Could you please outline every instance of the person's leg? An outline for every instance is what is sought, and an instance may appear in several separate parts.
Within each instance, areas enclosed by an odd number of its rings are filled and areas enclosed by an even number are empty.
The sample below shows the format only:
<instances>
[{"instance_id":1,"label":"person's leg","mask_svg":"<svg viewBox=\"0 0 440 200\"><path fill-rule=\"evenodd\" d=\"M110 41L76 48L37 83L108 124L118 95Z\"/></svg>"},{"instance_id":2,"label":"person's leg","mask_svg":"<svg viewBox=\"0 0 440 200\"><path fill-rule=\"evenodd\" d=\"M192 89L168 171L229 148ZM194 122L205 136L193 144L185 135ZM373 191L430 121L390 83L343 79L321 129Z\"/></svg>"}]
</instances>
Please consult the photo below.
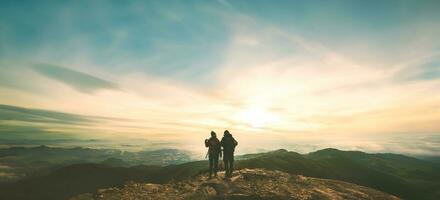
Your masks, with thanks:
<instances>
[{"instance_id":1,"label":"person's leg","mask_svg":"<svg viewBox=\"0 0 440 200\"><path fill-rule=\"evenodd\" d=\"M214 156L214 175L217 176L218 166L219 155L218 154Z\"/></svg>"},{"instance_id":2,"label":"person's leg","mask_svg":"<svg viewBox=\"0 0 440 200\"><path fill-rule=\"evenodd\" d=\"M211 179L213 168L213 160L214 162L213 156L210 155L209 158L209 176Z\"/></svg>"},{"instance_id":3,"label":"person's leg","mask_svg":"<svg viewBox=\"0 0 440 200\"><path fill-rule=\"evenodd\" d=\"M228 159L225 158L223 159L225 171L225 177L227 177L229 169Z\"/></svg>"},{"instance_id":4,"label":"person's leg","mask_svg":"<svg viewBox=\"0 0 440 200\"><path fill-rule=\"evenodd\" d=\"M233 168L234 159L232 156L229 161L230 167L229 165L230 176L232 176L233 170L234 166Z\"/></svg>"},{"instance_id":5,"label":"person's leg","mask_svg":"<svg viewBox=\"0 0 440 200\"><path fill-rule=\"evenodd\" d=\"M225 154L225 160L226 158L228 165L227 163L228 170L226 172L227 176L230 176L232 174L232 170L231 166L232 166L231 160L232 156L232 152L228 152L226 153Z\"/></svg>"}]
</instances>

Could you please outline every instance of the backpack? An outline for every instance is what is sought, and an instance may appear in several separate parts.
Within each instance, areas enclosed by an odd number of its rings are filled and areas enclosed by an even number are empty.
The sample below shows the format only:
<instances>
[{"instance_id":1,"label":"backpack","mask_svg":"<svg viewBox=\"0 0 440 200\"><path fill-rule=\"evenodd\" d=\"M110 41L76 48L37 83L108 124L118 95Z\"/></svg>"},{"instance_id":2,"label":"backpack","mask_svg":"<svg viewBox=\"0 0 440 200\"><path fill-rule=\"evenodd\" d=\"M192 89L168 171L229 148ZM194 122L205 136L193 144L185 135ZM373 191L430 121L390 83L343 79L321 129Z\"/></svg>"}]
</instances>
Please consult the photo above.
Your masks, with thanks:
<instances>
[{"instance_id":1,"label":"backpack","mask_svg":"<svg viewBox=\"0 0 440 200\"><path fill-rule=\"evenodd\" d=\"M232 136L227 136L222 139L222 145L224 150L227 151L231 151L233 152L238 143L236 141Z\"/></svg>"},{"instance_id":2,"label":"backpack","mask_svg":"<svg viewBox=\"0 0 440 200\"><path fill-rule=\"evenodd\" d=\"M216 138L209 138L211 139L206 139L205 142L205 147L208 147L210 152L219 152L221 148L220 145L220 141Z\"/></svg>"}]
</instances>

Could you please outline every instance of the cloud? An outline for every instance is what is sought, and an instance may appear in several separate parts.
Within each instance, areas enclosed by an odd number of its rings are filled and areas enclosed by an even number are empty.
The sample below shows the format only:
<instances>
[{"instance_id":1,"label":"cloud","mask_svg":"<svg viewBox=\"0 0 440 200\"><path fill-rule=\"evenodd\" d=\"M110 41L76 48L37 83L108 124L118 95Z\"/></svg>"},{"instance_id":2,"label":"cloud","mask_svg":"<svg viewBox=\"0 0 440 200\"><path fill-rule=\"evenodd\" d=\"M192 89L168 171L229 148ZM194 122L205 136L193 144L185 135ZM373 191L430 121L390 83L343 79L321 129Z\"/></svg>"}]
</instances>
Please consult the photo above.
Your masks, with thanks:
<instances>
[{"instance_id":1,"label":"cloud","mask_svg":"<svg viewBox=\"0 0 440 200\"><path fill-rule=\"evenodd\" d=\"M64 139L69 137L64 135L59 134L59 132L53 132L47 129L50 126L46 124L44 128L35 127L35 126L29 124L15 125L10 125L6 124L3 122L1 122L0 133L0 141L9 140L30 140L53 139Z\"/></svg>"},{"instance_id":2,"label":"cloud","mask_svg":"<svg viewBox=\"0 0 440 200\"><path fill-rule=\"evenodd\" d=\"M23 140L62 140L80 138L93 138L100 133L107 133L111 132L105 130L110 129L120 126L116 123L126 123L130 124L131 120L125 119L75 114L41 109L34 109L8 105L4 105L0 104L0 140L16 141Z\"/></svg>"},{"instance_id":3,"label":"cloud","mask_svg":"<svg viewBox=\"0 0 440 200\"><path fill-rule=\"evenodd\" d=\"M0 140L11 140L15 141L20 140L46 140L75 138L78 135L64 134L69 132L69 129L84 126L93 126L98 120L93 117L89 116L80 115L46 110L42 109L33 109L0 104Z\"/></svg>"},{"instance_id":4,"label":"cloud","mask_svg":"<svg viewBox=\"0 0 440 200\"><path fill-rule=\"evenodd\" d=\"M53 79L68 85L82 92L89 93L102 89L118 89L117 85L114 83L97 77L84 73L66 68L53 65L44 64L33 65L33 69L37 72L51 79Z\"/></svg>"},{"instance_id":5,"label":"cloud","mask_svg":"<svg viewBox=\"0 0 440 200\"><path fill-rule=\"evenodd\" d=\"M82 124L97 121L92 119L92 117L81 115L65 113L40 109L32 109L0 104L0 120L9 120L27 122L35 122L52 123L75 124Z\"/></svg>"},{"instance_id":6,"label":"cloud","mask_svg":"<svg viewBox=\"0 0 440 200\"><path fill-rule=\"evenodd\" d=\"M411 63L402 67L401 68L396 74L396 79L399 81L432 81L436 80L440 78L440 54L436 54L436 55L426 57L426 56Z\"/></svg>"}]
</instances>

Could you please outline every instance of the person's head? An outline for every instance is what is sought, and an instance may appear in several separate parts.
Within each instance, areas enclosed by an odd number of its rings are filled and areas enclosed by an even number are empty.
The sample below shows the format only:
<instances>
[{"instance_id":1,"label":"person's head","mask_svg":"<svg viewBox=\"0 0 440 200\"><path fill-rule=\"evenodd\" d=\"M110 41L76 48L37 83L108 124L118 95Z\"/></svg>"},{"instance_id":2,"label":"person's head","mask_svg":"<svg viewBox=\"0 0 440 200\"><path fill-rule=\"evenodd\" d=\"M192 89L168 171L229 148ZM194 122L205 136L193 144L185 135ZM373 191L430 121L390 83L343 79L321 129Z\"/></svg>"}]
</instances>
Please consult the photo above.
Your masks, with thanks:
<instances>
[{"instance_id":1,"label":"person's head","mask_svg":"<svg viewBox=\"0 0 440 200\"><path fill-rule=\"evenodd\" d=\"M216 137L216 133L213 131L211 131L211 137Z\"/></svg>"},{"instance_id":2,"label":"person's head","mask_svg":"<svg viewBox=\"0 0 440 200\"><path fill-rule=\"evenodd\" d=\"M230 135L231 135L229 131L227 130L225 130L224 133L225 136Z\"/></svg>"}]
</instances>

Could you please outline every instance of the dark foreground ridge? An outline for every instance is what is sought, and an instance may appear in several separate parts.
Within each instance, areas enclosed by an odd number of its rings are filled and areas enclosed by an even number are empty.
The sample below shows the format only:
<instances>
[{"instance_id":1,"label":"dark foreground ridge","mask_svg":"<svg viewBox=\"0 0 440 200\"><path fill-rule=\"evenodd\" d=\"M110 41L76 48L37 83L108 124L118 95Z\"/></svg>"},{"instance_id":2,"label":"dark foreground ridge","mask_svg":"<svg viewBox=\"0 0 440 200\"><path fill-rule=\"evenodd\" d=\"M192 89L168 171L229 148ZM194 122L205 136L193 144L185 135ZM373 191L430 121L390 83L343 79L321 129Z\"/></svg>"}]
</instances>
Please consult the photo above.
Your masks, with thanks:
<instances>
[{"instance_id":1,"label":"dark foreground ridge","mask_svg":"<svg viewBox=\"0 0 440 200\"><path fill-rule=\"evenodd\" d=\"M131 182L120 188L99 189L96 194L82 194L70 199L73 200L83 200L102 199L109 200L132 199L163 200L173 199L180 200L226 199L231 200L247 199L270 200L276 199L281 200L293 199L298 200L323 200L330 199L334 200L341 199L371 200L375 199L386 200L397 200L400 198L373 189L341 181L307 177L299 175L293 175L283 172L275 170L255 169L242 169L233 173L232 179L224 179L224 172L220 173L218 178L208 179L207 174L203 174L194 178L165 184L137 183Z\"/></svg>"}]
</instances>

